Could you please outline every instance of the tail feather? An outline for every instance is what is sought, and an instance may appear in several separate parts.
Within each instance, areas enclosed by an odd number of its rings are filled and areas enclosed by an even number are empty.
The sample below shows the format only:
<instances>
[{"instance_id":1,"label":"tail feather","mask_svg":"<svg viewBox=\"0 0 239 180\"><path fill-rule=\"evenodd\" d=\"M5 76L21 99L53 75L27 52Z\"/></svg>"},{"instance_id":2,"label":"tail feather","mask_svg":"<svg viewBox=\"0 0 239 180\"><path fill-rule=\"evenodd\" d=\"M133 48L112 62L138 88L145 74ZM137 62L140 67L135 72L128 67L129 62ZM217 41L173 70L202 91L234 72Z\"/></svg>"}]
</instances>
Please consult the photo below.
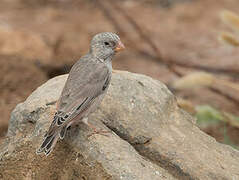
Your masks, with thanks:
<instances>
[{"instance_id":1,"label":"tail feather","mask_svg":"<svg viewBox=\"0 0 239 180\"><path fill-rule=\"evenodd\" d=\"M52 150L54 147L59 137L59 133L57 132L51 135L46 135L46 136L43 141L43 142L40 147L37 151L36 153L39 154L43 152L47 155L49 155Z\"/></svg>"},{"instance_id":2,"label":"tail feather","mask_svg":"<svg viewBox=\"0 0 239 180\"><path fill-rule=\"evenodd\" d=\"M54 133L53 135L46 135L46 137L44 139L42 144L40 148L43 149L48 145L53 138Z\"/></svg>"},{"instance_id":3,"label":"tail feather","mask_svg":"<svg viewBox=\"0 0 239 180\"><path fill-rule=\"evenodd\" d=\"M48 156L50 154L54 147L57 141L59 136L58 137L56 136L55 135L45 148L45 150L44 151L46 156Z\"/></svg>"},{"instance_id":4,"label":"tail feather","mask_svg":"<svg viewBox=\"0 0 239 180\"><path fill-rule=\"evenodd\" d=\"M45 150L44 152L47 157L51 152L53 149L48 149L50 150Z\"/></svg>"},{"instance_id":5,"label":"tail feather","mask_svg":"<svg viewBox=\"0 0 239 180\"><path fill-rule=\"evenodd\" d=\"M66 125L61 129L60 134L60 139L63 139L65 136L67 128L67 125Z\"/></svg>"},{"instance_id":6,"label":"tail feather","mask_svg":"<svg viewBox=\"0 0 239 180\"><path fill-rule=\"evenodd\" d=\"M56 138L54 135L53 137L45 147L45 150L47 150L51 149L52 146L55 138Z\"/></svg>"},{"instance_id":7,"label":"tail feather","mask_svg":"<svg viewBox=\"0 0 239 180\"><path fill-rule=\"evenodd\" d=\"M58 139L63 139L66 133L67 128L69 127L71 123L66 124L62 124L71 116L69 114L65 114L65 113L61 111L57 111L55 114L55 115L47 133L45 135L42 143L40 147L36 152L38 154L42 153L43 152L47 155L49 155L53 149Z\"/></svg>"}]
</instances>

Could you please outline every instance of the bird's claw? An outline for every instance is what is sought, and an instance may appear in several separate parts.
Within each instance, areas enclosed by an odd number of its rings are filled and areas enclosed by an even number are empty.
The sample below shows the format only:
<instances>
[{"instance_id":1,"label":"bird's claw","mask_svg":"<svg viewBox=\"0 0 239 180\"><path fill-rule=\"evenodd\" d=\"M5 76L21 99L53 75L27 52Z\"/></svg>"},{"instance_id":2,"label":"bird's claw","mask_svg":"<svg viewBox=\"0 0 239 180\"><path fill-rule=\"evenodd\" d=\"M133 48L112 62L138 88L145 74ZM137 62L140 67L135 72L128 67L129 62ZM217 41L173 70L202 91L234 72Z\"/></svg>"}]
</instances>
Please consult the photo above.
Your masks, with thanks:
<instances>
[{"instance_id":1,"label":"bird's claw","mask_svg":"<svg viewBox=\"0 0 239 180\"><path fill-rule=\"evenodd\" d=\"M102 135L108 137L110 136L107 134L112 132L110 131L102 130L98 130L94 129L94 131L90 134L87 136L89 138L94 135L97 134Z\"/></svg>"}]
</instances>

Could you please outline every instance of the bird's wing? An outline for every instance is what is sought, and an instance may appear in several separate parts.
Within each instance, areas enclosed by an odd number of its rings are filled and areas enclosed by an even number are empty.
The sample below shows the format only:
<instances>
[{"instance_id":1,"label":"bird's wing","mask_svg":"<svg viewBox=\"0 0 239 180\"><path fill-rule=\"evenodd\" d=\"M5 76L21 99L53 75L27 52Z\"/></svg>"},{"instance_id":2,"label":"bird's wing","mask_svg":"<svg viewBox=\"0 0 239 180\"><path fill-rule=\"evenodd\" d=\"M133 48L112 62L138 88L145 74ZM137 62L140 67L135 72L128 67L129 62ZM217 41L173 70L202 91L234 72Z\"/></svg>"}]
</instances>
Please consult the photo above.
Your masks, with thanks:
<instances>
[{"instance_id":1,"label":"bird's wing","mask_svg":"<svg viewBox=\"0 0 239 180\"><path fill-rule=\"evenodd\" d=\"M56 128L62 127L73 118L74 118L76 114L78 115L91 105L92 101L104 92L109 83L111 75L108 68L102 63L86 60L90 57L83 57L73 66L70 72L66 83L64 87L58 104L58 108L51 126L49 129L48 133Z\"/></svg>"},{"instance_id":2,"label":"bird's wing","mask_svg":"<svg viewBox=\"0 0 239 180\"><path fill-rule=\"evenodd\" d=\"M36 153L40 153L44 151L46 155L49 155L56 143L59 136L62 140L63 139L67 128L73 118L77 115L81 114L93 103L95 99L105 91L108 86L111 77L111 73L109 69L102 63L98 63L88 59L94 57L85 56L78 61L72 68L69 74L68 78L64 87L60 98L58 102L58 108L50 127L47 133L45 134L44 139L42 144Z\"/></svg>"}]
</instances>

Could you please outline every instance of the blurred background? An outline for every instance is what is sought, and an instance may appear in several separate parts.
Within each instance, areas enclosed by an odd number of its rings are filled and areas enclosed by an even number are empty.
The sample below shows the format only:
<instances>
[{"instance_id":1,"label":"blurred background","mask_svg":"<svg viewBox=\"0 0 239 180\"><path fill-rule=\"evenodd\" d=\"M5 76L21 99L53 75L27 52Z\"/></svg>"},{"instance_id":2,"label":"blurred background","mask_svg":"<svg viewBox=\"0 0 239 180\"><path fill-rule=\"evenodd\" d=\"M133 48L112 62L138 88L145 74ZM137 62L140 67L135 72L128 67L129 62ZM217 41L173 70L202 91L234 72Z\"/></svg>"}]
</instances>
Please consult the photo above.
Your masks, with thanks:
<instances>
[{"instance_id":1,"label":"blurred background","mask_svg":"<svg viewBox=\"0 0 239 180\"><path fill-rule=\"evenodd\" d=\"M177 97L178 103L181 107L197 118L198 126L208 134L214 137L220 142L231 145L235 148L239 148L239 60L237 33L239 29L239 19L235 13L239 11L239 0L124 0L120 1L104 0L0 0L0 115L0 138L6 134L8 121L11 112L17 104L23 101L30 95L32 91L52 77L62 74L68 73L72 65L83 55L88 51L90 40L94 34L105 31L110 31L118 33L127 49L115 57L113 64L114 69L124 70L147 75L164 82Z\"/></svg>"}]
</instances>

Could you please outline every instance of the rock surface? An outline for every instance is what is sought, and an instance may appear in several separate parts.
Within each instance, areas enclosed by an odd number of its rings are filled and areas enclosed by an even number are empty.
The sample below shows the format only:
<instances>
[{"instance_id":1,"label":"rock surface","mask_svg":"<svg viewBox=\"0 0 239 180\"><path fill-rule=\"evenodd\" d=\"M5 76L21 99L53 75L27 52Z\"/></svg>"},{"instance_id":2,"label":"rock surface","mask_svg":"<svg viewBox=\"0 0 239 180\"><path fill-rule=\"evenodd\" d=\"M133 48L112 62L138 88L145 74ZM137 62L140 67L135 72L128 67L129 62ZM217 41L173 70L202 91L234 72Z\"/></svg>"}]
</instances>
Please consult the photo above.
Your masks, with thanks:
<instances>
[{"instance_id":1,"label":"rock surface","mask_svg":"<svg viewBox=\"0 0 239 180\"><path fill-rule=\"evenodd\" d=\"M55 103L59 96L67 77L67 75L57 77L50 80L31 94L24 103L18 104L14 111L12 112L8 131L8 138L0 146L0 179L119 179L130 180L185 179L239 179L239 152L226 145L220 144L197 128L192 117L180 109L177 105L175 98L163 84L146 76L121 71L114 73L109 91L98 110L89 117L89 121L96 125L99 128L112 131L108 136L96 135L86 138L92 132L86 125L80 124L68 131L67 136L63 141L59 141L52 154L48 157L35 155L35 150L40 144L43 135L51 122L55 107Z\"/></svg>"}]
</instances>

